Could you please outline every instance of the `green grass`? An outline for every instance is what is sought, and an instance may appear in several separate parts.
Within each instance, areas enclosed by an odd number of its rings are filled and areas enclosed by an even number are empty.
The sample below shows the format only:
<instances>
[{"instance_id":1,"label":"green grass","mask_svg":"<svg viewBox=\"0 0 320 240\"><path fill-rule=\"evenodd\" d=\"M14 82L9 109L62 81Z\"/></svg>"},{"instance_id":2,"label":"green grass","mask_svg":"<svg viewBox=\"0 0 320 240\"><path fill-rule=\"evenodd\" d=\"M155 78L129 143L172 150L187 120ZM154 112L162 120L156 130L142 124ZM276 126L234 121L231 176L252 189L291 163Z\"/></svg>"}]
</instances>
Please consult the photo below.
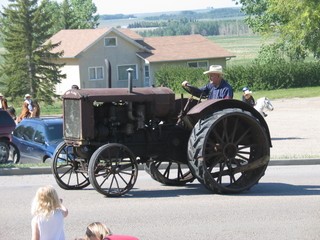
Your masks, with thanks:
<instances>
[{"instance_id":1,"label":"green grass","mask_svg":"<svg viewBox=\"0 0 320 240\"><path fill-rule=\"evenodd\" d=\"M259 48L260 50L261 45L271 43L272 41L271 39L267 40L262 37L258 35L248 35L244 36L211 36L207 38L213 41L213 42L226 49L236 56L235 58L231 58L228 62L228 65L237 64L245 64L250 62L255 58L258 56Z\"/></svg>"},{"instance_id":2,"label":"green grass","mask_svg":"<svg viewBox=\"0 0 320 240\"><path fill-rule=\"evenodd\" d=\"M267 97L270 99L278 99L303 98L316 97L320 97L320 86L318 87L312 87L298 88L284 89L280 89L269 91L253 91L253 94L252 94L255 99L257 99L261 97ZM236 91L238 92L234 92L234 99L242 100L242 91ZM190 96L190 94L186 93L187 92L182 92L185 98L191 97ZM176 98L181 98L181 94L176 94Z\"/></svg>"},{"instance_id":3,"label":"green grass","mask_svg":"<svg viewBox=\"0 0 320 240\"><path fill-rule=\"evenodd\" d=\"M284 89L280 89L269 91L253 91L253 95L255 99L257 99L264 96L268 97L270 99L279 99L288 98L286 99L295 98L303 98L316 97L320 97L320 86L318 87L312 87L298 88ZM237 99L241 99L242 95L242 92L235 92L234 94L234 98Z\"/></svg>"},{"instance_id":4,"label":"green grass","mask_svg":"<svg viewBox=\"0 0 320 240\"><path fill-rule=\"evenodd\" d=\"M51 164L49 163L35 163L23 164L19 164L7 163L5 164L0 164L0 168L24 168L41 167L51 167Z\"/></svg>"},{"instance_id":5,"label":"green grass","mask_svg":"<svg viewBox=\"0 0 320 240\"><path fill-rule=\"evenodd\" d=\"M44 103L40 102L41 115L62 115L63 111L62 101L58 101L51 105L45 105ZM21 107L16 104L15 105L16 114L18 117L21 112ZM19 104L22 105L22 104L23 103Z\"/></svg>"}]
</instances>

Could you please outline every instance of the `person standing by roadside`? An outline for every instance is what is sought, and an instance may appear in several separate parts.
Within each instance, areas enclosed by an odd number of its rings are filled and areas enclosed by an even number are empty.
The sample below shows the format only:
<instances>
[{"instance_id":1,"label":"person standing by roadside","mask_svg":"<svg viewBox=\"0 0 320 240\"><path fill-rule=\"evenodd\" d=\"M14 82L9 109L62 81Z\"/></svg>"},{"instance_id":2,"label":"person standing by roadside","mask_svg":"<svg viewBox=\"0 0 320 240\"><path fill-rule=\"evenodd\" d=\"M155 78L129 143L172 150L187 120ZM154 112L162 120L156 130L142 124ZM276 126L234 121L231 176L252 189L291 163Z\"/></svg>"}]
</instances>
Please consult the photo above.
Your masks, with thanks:
<instances>
[{"instance_id":1,"label":"person standing by roadside","mask_svg":"<svg viewBox=\"0 0 320 240\"><path fill-rule=\"evenodd\" d=\"M0 109L5 110L9 109L8 108L7 103L7 101L4 97L2 93L0 93Z\"/></svg>"},{"instance_id":2,"label":"person standing by roadside","mask_svg":"<svg viewBox=\"0 0 320 240\"><path fill-rule=\"evenodd\" d=\"M33 108L32 105L31 95L30 94L26 94L25 97L25 99L23 103L21 113L17 119L17 123L21 122L24 118L29 118L31 116Z\"/></svg>"},{"instance_id":3,"label":"person standing by roadside","mask_svg":"<svg viewBox=\"0 0 320 240\"><path fill-rule=\"evenodd\" d=\"M31 114L33 110L32 100L31 99L31 95L30 94L26 94L25 97L25 101L24 101L27 105L28 109L30 113Z\"/></svg>"},{"instance_id":4,"label":"person standing by roadside","mask_svg":"<svg viewBox=\"0 0 320 240\"><path fill-rule=\"evenodd\" d=\"M62 199L59 199L58 195L56 191L53 187L49 185L49 186L40 187L37 191L32 203L31 209L31 213L33 217L31 222L32 234L32 240L65 240L64 227L64 219L68 214L68 210L62 203Z\"/></svg>"},{"instance_id":5,"label":"person standing by roadside","mask_svg":"<svg viewBox=\"0 0 320 240\"><path fill-rule=\"evenodd\" d=\"M40 116L40 107L37 100L35 98L32 102L33 112L32 110L31 117L39 118Z\"/></svg>"},{"instance_id":6,"label":"person standing by roadside","mask_svg":"<svg viewBox=\"0 0 320 240\"><path fill-rule=\"evenodd\" d=\"M241 90L243 91L242 101L248 104L253 107L255 106L255 101L252 95L252 91L249 91L251 90L247 87L245 87Z\"/></svg>"}]
</instances>

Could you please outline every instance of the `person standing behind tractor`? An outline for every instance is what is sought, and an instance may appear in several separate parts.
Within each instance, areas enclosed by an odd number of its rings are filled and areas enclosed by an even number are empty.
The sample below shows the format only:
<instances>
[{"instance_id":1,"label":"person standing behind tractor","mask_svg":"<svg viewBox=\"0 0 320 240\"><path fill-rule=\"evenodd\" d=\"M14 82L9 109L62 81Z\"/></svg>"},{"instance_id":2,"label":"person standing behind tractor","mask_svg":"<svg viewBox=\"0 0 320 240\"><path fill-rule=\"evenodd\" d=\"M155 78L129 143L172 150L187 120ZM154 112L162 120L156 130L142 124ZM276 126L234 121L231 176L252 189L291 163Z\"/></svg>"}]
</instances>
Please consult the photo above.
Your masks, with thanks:
<instances>
[{"instance_id":1,"label":"person standing behind tractor","mask_svg":"<svg viewBox=\"0 0 320 240\"><path fill-rule=\"evenodd\" d=\"M24 118L29 118L31 116L33 108L32 105L31 95L30 94L26 94L25 97L25 99L23 103L21 113L19 117L17 119L17 123L21 122Z\"/></svg>"},{"instance_id":2,"label":"person standing behind tractor","mask_svg":"<svg viewBox=\"0 0 320 240\"><path fill-rule=\"evenodd\" d=\"M253 107L254 107L255 103L255 101L252 95L252 91L250 91L248 87L244 87L242 90L243 92L242 101L248 104Z\"/></svg>"},{"instance_id":3,"label":"person standing behind tractor","mask_svg":"<svg viewBox=\"0 0 320 240\"><path fill-rule=\"evenodd\" d=\"M209 99L233 99L233 90L226 80L223 79L223 75L222 66L218 65L211 65L208 71L204 71L206 72L202 73L208 75L209 79L209 83L204 86L200 88L194 87L189 84L188 81L184 81L182 84L183 87L192 94L198 97L203 96L208 98Z\"/></svg>"},{"instance_id":4,"label":"person standing behind tractor","mask_svg":"<svg viewBox=\"0 0 320 240\"><path fill-rule=\"evenodd\" d=\"M40 107L37 100L35 98L32 102L33 112L32 110L31 117L38 118L40 117Z\"/></svg>"},{"instance_id":5,"label":"person standing behind tractor","mask_svg":"<svg viewBox=\"0 0 320 240\"><path fill-rule=\"evenodd\" d=\"M7 103L7 101L4 97L2 93L0 93L0 109L5 110L9 109L8 108Z\"/></svg>"}]
</instances>

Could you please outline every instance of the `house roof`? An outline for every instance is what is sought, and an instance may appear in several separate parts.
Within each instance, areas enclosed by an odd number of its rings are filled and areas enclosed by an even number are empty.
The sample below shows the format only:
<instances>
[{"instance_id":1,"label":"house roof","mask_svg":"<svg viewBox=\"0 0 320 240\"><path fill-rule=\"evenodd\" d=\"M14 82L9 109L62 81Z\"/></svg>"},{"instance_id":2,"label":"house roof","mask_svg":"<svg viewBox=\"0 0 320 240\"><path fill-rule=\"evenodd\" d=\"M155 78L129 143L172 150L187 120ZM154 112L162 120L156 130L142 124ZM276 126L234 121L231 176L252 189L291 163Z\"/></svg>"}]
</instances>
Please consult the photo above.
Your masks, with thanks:
<instances>
[{"instance_id":1,"label":"house roof","mask_svg":"<svg viewBox=\"0 0 320 240\"><path fill-rule=\"evenodd\" d=\"M176 36L156 37L152 37L144 38L144 42L151 51L151 53L139 52L138 55L142 58L146 59L150 62L157 62L187 60L191 60L219 58L236 57L233 54L204 37L200 35L186 35L184 36Z\"/></svg>"},{"instance_id":2,"label":"house roof","mask_svg":"<svg viewBox=\"0 0 320 240\"><path fill-rule=\"evenodd\" d=\"M112 32L124 38L140 49L137 53L138 56L150 62L163 62L174 61L193 60L219 58L224 58L233 57L235 56L225 49L219 46L210 40L200 35L169 36L161 37L153 37L143 38L137 33L127 28L99 28L95 29L74 29L62 30L51 37L48 41L55 43L61 42L61 44L52 51L57 52L64 51L63 58L76 58L80 53L85 51L102 38L111 32Z\"/></svg>"},{"instance_id":3,"label":"house roof","mask_svg":"<svg viewBox=\"0 0 320 240\"><path fill-rule=\"evenodd\" d=\"M62 30L57 33L51 37L48 41L55 43L62 42L59 46L54 49L54 52L64 51L63 58L73 58L90 47L93 44L110 32L112 31L119 34L126 38L134 44L135 44L139 47L143 47L137 43L139 40L144 39L140 35L133 31L129 29L124 29L118 28L120 29L110 28L99 28L95 29L74 29Z\"/></svg>"}]
</instances>

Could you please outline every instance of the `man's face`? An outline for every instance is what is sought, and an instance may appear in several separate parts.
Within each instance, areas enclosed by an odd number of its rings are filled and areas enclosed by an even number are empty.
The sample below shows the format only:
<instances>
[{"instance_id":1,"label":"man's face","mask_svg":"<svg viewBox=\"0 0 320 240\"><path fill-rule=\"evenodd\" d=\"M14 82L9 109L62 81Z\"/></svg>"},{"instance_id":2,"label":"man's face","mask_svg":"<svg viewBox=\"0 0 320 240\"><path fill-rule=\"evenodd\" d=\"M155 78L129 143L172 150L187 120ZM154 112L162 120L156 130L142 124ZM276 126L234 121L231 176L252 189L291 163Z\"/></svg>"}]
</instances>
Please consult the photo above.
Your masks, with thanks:
<instances>
[{"instance_id":1,"label":"man's face","mask_svg":"<svg viewBox=\"0 0 320 240\"><path fill-rule=\"evenodd\" d=\"M209 75L209 79L211 83L215 86L218 86L220 84L221 80L221 75L216 73L210 73Z\"/></svg>"}]
</instances>

